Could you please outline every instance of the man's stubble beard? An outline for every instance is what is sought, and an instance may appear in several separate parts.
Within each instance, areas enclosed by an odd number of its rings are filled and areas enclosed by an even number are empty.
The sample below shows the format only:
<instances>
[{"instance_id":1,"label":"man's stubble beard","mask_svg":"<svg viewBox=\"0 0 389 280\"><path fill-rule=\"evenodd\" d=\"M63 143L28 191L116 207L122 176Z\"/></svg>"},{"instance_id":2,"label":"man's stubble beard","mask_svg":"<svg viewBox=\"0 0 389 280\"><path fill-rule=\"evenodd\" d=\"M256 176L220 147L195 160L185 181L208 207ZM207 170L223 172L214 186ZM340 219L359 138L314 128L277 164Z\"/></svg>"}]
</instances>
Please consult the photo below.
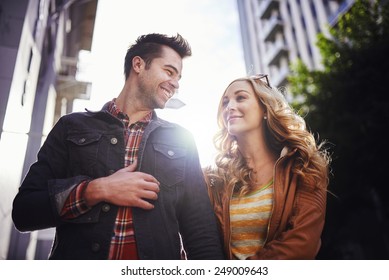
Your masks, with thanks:
<instances>
[{"instance_id":1,"label":"man's stubble beard","mask_svg":"<svg viewBox=\"0 0 389 280\"><path fill-rule=\"evenodd\" d=\"M148 83L143 80L145 79L141 79L139 83L139 90L137 94L137 97L145 107L152 109L156 109L157 108L162 109L166 106L165 105L164 103L162 107L161 106L156 99L158 93L153 91L155 90L148 87Z\"/></svg>"}]
</instances>

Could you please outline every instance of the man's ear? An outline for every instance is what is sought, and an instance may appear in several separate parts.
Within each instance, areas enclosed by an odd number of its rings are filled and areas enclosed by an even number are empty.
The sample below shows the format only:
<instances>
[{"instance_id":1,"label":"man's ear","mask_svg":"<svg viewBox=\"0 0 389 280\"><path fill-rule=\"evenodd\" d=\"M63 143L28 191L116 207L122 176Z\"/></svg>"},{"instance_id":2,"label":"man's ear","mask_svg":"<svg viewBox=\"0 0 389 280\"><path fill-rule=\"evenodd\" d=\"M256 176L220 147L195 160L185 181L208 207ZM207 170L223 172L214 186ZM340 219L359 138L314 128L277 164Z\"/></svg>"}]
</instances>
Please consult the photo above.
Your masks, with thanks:
<instances>
[{"instance_id":1,"label":"man's ear","mask_svg":"<svg viewBox=\"0 0 389 280\"><path fill-rule=\"evenodd\" d=\"M133 70L137 73L140 73L141 69L144 67L145 63L143 59L139 56L135 56L132 60L132 66Z\"/></svg>"}]
</instances>

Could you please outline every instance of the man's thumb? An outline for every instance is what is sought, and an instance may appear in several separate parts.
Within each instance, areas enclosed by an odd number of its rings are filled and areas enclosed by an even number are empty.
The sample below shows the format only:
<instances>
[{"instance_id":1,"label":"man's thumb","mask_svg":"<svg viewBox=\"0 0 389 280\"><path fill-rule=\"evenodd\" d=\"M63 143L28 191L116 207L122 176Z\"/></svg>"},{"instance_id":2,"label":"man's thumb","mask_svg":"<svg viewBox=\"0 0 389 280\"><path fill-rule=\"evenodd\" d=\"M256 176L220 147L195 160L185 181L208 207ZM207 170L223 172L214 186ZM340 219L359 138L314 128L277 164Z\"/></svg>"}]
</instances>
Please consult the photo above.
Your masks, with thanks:
<instances>
[{"instance_id":1,"label":"man's thumb","mask_svg":"<svg viewBox=\"0 0 389 280\"><path fill-rule=\"evenodd\" d=\"M131 172L135 171L137 166L137 160L134 161L134 162L123 169L124 171Z\"/></svg>"}]
</instances>

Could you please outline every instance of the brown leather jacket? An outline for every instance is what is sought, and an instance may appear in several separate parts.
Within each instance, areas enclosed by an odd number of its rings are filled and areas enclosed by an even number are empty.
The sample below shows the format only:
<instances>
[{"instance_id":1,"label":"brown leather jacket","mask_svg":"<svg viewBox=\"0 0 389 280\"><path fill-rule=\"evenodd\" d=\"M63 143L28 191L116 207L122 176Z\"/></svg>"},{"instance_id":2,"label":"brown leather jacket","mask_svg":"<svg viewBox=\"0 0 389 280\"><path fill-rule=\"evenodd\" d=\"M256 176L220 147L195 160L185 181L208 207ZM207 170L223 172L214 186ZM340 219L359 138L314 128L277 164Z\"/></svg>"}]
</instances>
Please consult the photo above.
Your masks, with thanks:
<instances>
[{"instance_id":1,"label":"brown leather jacket","mask_svg":"<svg viewBox=\"0 0 389 280\"><path fill-rule=\"evenodd\" d=\"M285 148L275 166L274 185L273 207L270 220L268 227L268 235L264 247L249 259L314 259L319 251L321 244L321 235L325 220L326 198L327 191L322 188L316 188L315 190L299 187L296 175L292 174L291 170L293 163L293 156L294 152L287 153ZM219 224L223 239L225 254L228 259L232 258L230 246L230 220L229 207L230 199L233 190L225 188L216 182L209 182L207 177L209 195Z\"/></svg>"}]
</instances>

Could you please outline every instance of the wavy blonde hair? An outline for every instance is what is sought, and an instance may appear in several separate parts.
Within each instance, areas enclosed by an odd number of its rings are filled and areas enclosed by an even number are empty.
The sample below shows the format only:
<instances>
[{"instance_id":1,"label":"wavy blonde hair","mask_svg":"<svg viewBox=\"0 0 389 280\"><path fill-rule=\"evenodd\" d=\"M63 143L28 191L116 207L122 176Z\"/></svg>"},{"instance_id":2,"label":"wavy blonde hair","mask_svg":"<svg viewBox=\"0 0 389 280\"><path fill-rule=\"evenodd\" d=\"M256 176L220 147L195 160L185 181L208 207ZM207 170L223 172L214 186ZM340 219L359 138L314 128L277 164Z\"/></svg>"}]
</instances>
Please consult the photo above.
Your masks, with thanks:
<instances>
[{"instance_id":1,"label":"wavy blonde hair","mask_svg":"<svg viewBox=\"0 0 389 280\"><path fill-rule=\"evenodd\" d=\"M280 155L282 149L285 147L296 151L294 155L295 159L292 172L298 176L300 185L310 188L327 188L328 184L328 176L330 157L328 153L324 148L324 142L317 143L312 133L307 130L305 120L294 111L288 103L284 96L278 89L272 88L257 77L246 77L237 79L231 82L227 87L223 95L224 96L229 86L234 83L240 81L247 81L251 86L259 103L264 106L267 116L267 120L264 124L266 143L273 153ZM223 98L221 98L218 109L217 118L219 129L214 138L214 142L217 152L215 161L216 167L206 167L205 173L209 179L218 181L218 185L228 187L233 187L242 194L249 192L253 187L253 183L250 177L251 170L248 166L245 160L239 151L235 137L229 134L223 118Z\"/></svg>"}]
</instances>

